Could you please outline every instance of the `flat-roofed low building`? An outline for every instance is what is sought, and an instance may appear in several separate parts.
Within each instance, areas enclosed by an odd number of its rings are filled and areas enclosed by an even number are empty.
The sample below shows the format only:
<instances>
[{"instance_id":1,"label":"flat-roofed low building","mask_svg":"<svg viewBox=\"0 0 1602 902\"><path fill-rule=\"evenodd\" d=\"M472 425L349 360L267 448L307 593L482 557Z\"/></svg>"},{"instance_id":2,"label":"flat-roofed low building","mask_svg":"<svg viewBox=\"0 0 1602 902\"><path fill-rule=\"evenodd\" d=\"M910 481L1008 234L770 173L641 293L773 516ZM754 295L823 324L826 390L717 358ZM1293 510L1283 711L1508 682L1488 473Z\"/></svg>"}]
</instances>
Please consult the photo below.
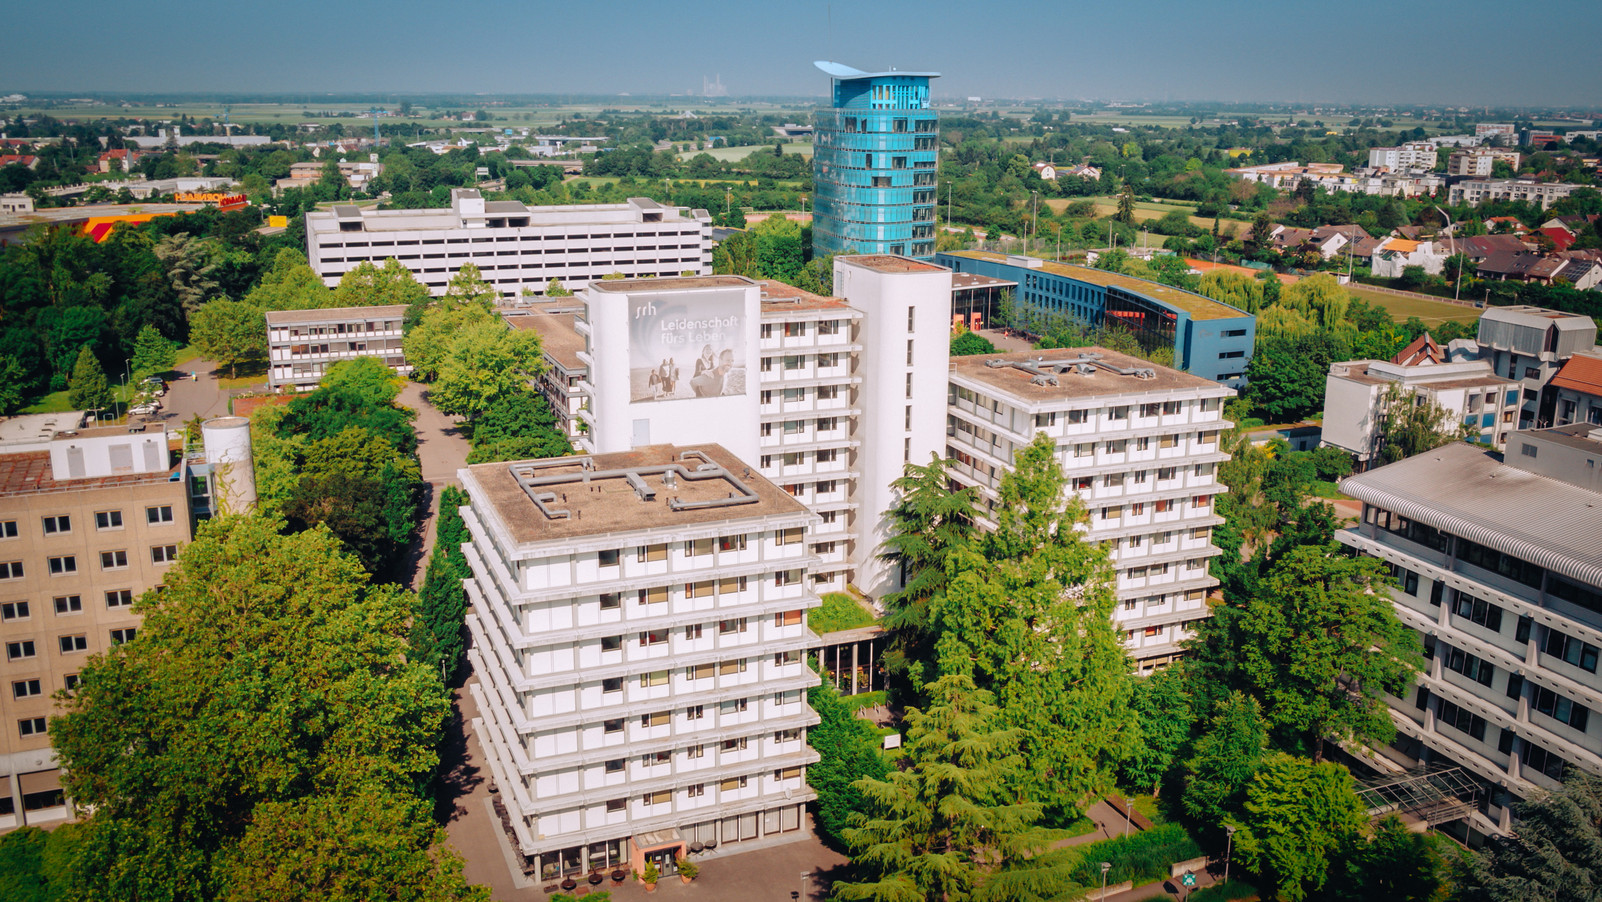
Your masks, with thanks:
<instances>
[{"instance_id":1,"label":"flat-roofed low building","mask_svg":"<svg viewBox=\"0 0 1602 902\"><path fill-rule=\"evenodd\" d=\"M266 312L269 387L275 389L311 390L316 387L329 366L339 361L363 357L375 357L402 375L412 370L405 360L403 346L404 305L377 306L274 311Z\"/></svg>"},{"instance_id":2,"label":"flat-roofed low building","mask_svg":"<svg viewBox=\"0 0 1602 902\"><path fill-rule=\"evenodd\" d=\"M1171 349L1175 368L1237 388L1245 385L1245 372L1251 358L1255 334L1255 317L1250 313L1185 290L1116 273L1044 261L1033 257L976 251L938 253L936 262L958 273L973 273L1018 283L1013 302L1015 319L1058 320L1088 327L1120 327L1130 332L1145 350Z\"/></svg>"},{"instance_id":3,"label":"flat-roofed low building","mask_svg":"<svg viewBox=\"0 0 1602 902\"><path fill-rule=\"evenodd\" d=\"M1387 701L1398 732L1393 745L1375 751L1401 768L1464 769L1481 785L1467 824L1484 833L1506 832L1512 825L1513 803L1559 786L1568 767L1602 774L1602 729L1592 729L1588 716L1602 705L1597 675L1602 645L1602 490L1602 428L1580 424L1513 433L1506 456L1470 444L1452 444L1343 480L1340 490L1364 504L1360 522L1336 534L1342 544L1389 564L1398 584L1390 591L1398 618L1420 635L1426 666L1413 689Z\"/></svg>"},{"instance_id":4,"label":"flat-roofed low building","mask_svg":"<svg viewBox=\"0 0 1602 902\"><path fill-rule=\"evenodd\" d=\"M986 528L993 525L1001 477L1013 468L1015 453L1041 432L1054 438L1069 486L1088 510L1087 539L1105 545L1116 569L1116 589L1120 603L1115 619L1131 654L1143 671L1168 663L1180 654L1179 643L1193 634L1194 623L1210 616L1206 595L1218 581L1208 573L1209 560L1221 552L1211 542L1211 528L1223 522L1214 509L1213 497L1226 490L1217 477L1218 464L1230 457L1221 447L1220 434L1233 425L1222 417L1223 403L1236 392L1215 382L1098 347L1049 352L1022 352L954 358L949 377L947 457L953 460L949 473L956 482L978 488Z\"/></svg>"},{"instance_id":5,"label":"flat-roofed low building","mask_svg":"<svg viewBox=\"0 0 1602 902\"><path fill-rule=\"evenodd\" d=\"M307 255L312 268L332 288L347 272L368 261L378 266L393 257L436 295L443 294L451 277L470 262L503 297L543 293L553 279L570 288L619 272L629 278L711 274L711 216L704 210L665 206L647 198L632 198L621 204L562 205L528 207L516 201L485 201L476 189L452 188L450 208L417 210L379 210L346 205L306 214Z\"/></svg>"},{"instance_id":6,"label":"flat-roofed low building","mask_svg":"<svg viewBox=\"0 0 1602 902\"><path fill-rule=\"evenodd\" d=\"M807 836L805 804L814 798L804 774L817 757L804 738L817 719L804 696L819 680L804 657L820 640L806 627L806 611L820 604L807 575L816 562L806 537L819 518L789 494L717 444L692 446L646 446L619 453L471 466L457 473L470 501L462 511L468 529L470 658L480 681L470 686L482 715L473 724L506 810L514 846L544 881L620 867L639 871L651 860L667 875L690 848L715 845L722 851L755 841Z\"/></svg>"},{"instance_id":7,"label":"flat-roofed low building","mask_svg":"<svg viewBox=\"0 0 1602 902\"><path fill-rule=\"evenodd\" d=\"M48 735L48 718L57 713L51 695L73 687L87 658L135 637L140 619L132 610L132 600L161 583L179 548L191 538L188 471L180 443L162 425L81 427L82 413L11 418L0 424L0 637L5 647L0 670L0 830L70 818L70 801L63 796L57 763Z\"/></svg>"}]
</instances>

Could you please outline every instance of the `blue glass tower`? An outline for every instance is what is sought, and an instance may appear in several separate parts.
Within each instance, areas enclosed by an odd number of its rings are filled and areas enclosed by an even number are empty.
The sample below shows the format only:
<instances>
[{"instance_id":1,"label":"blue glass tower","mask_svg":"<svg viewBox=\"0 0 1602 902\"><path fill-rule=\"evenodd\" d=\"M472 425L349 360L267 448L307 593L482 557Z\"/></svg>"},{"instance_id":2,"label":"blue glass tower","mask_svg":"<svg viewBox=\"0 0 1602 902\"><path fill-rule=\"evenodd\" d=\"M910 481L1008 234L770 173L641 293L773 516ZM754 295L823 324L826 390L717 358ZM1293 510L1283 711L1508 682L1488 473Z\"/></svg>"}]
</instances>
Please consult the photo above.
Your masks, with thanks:
<instances>
[{"instance_id":1,"label":"blue glass tower","mask_svg":"<svg viewBox=\"0 0 1602 902\"><path fill-rule=\"evenodd\" d=\"M932 261L935 251L938 137L938 115L930 107L930 80L939 73L885 72L867 73L834 62L816 62L816 66L832 78L831 106L818 111L815 124L813 245L816 256L839 253L894 254Z\"/></svg>"}]
</instances>

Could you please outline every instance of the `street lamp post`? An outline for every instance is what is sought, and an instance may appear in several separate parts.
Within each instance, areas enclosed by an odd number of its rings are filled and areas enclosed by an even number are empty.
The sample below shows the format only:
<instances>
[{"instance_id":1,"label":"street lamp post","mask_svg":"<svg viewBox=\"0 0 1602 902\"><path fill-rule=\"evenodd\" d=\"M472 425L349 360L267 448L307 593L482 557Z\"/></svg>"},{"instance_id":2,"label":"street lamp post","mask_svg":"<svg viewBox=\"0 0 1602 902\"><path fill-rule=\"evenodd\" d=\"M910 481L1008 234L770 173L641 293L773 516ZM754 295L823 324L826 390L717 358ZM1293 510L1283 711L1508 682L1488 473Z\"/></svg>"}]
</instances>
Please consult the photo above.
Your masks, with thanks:
<instances>
[{"instance_id":1,"label":"street lamp post","mask_svg":"<svg viewBox=\"0 0 1602 902\"><path fill-rule=\"evenodd\" d=\"M726 186L726 218L730 215L731 210L732 186Z\"/></svg>"},{"instance_id":2,"label":"street lamp post","mask_svg":"<svg viewBox=\"0 0 1602 902\"><path fill-rule=\"evenodd\" d=\"M1038 237L1038 190L1031 190L1033 208L1032 213L1031 236Z\"/></svg>"},{"instance_id":3,"label":"street lamp post","mask_svg":"<svg viewBox=\"0 0 1602 902\"><path fill-rule=\"evenodd\" d=\"M1104 901L1106 894L1107 877L1111 867L1111 863L1103 861L1099 864L1101 875L1101 891L1098 898Z\"/></svg>"},{"instance_id":4,"label":"street lamp post","mask_svg":"<svg viewBox=\"0 0 1602 902\"><path fill-rule=\"evenodd\" d=\"M810 876L810 872L803 872L800 874L801 884L800 896L803 900L808 898L807 889L807 883Z\"/></svg>"},{"instance_id":5,"label":"street lamp post","mask_svg":"<svg viewBox=\"0 0 1602 902\"><path fill-rule=\"evenodd\" d=\"M1224 876L1225 883L1228 883L1232 852L1232 837L1237 828L1227 825L1225 827L1227 837L1226 844L1226 862Z\"/></svg>"},{"instance_id":6,"label":"street lamp post","mask_svg":"<svg viewBox=\"0 0 1602 902\"><path fill-rule=\"evenodd\" d=\"M1132 821L1132 800L1126 799L1126 821L1124 831L1124 837L1127 838L1129 831L1130 824Z\"/></svg>"}]
</instances>

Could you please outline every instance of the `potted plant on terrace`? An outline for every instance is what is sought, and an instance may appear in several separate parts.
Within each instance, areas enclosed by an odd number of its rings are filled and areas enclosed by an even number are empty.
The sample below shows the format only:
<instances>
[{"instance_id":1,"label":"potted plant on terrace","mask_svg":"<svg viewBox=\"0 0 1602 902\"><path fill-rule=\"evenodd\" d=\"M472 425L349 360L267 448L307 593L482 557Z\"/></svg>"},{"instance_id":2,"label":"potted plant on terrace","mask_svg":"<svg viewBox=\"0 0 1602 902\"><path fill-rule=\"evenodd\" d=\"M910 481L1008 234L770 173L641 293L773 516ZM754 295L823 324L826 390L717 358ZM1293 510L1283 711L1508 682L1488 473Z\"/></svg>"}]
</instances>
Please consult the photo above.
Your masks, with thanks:
<instances>
[{"instance_id":1,"label":"potted plant on terrace","mask_svg":"<svg viewBox=\"0 0 1602 902\"><path fill-rule=\"evenodd\" d=\"M686 857L678 857L676 860L677 869L683 883L690 884L698 875L700 867Z\"/></svg>"},{"instance_id":2,"label":"potted plant on terrace","mask_svg":"<svg viewBox=\"0 0 1602 902\"><path fill-rule=\"evenodd\" d=\"M654 861L647 861L644 869L640 872L636 872L634 876L643 884L647 893L655 893L660 873Z\"/></svg>"}]
</instances>

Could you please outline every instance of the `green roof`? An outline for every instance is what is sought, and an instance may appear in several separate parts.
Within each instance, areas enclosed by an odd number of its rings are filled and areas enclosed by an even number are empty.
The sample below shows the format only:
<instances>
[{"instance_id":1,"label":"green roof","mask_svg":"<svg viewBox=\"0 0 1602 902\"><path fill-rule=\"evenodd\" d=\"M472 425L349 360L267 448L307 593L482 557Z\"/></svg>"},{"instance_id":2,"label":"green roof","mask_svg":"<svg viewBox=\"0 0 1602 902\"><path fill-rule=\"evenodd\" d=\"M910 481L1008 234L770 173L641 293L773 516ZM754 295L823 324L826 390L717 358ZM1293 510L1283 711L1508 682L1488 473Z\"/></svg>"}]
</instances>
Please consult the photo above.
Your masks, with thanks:
<instances>
[{"instance_id":1,"label":"green roof","mask_svg":"<svg viewBox=\"0 0 1602 902\"><path fill-rule=\"evenodd\" d=\"M1189 313L1193 320L1223 319L1251 316L1244 311L1192 292L1144 279L1087 267L1042 261L1039 267L1024 267L1013 265L1018 269L1030 269L1062 276L1082 282L1103 286L1115 286L1131 293L1162 302ZM1008 255L984 251L944 251L951 256L1008 264Z\"/></svg>"}]
</instances>

